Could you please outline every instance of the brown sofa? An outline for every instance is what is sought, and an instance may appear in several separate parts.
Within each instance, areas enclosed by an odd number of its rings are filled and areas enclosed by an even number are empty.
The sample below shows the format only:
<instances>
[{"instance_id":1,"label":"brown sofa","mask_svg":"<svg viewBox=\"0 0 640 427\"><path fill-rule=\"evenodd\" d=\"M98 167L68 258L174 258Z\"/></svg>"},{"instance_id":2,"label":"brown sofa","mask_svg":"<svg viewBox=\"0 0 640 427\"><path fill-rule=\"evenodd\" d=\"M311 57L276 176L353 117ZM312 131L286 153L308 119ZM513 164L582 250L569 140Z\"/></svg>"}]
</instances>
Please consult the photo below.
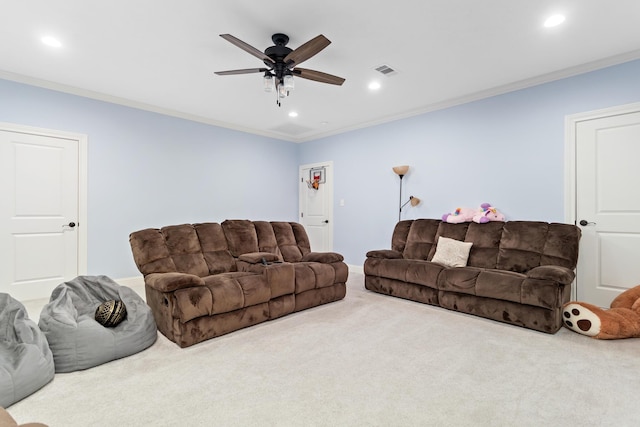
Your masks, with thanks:
<instances>
[{"instance_id":1,"label":"brown sofa","mask_svg":"<svg viewBox=\"0 0 640 427\"><path fill-rule=\"evenodd\" d=\"M397 222L392 237L391 250L376 250L368 252L364 267L366 289L380 293L438 306L548 333L556 333L562 326L562 305L570 300L571 284L574 278L581 232L577 226L567 224L525 221L451 224L434 219L420 219ZM466 267L448 267L432 262L439 236L472 243Z\"/></svg>"},{"instance_id":2,"label":"brown sofa","mask_svg":"<svg viewBox=\"0 0 640 427\"><path fill-rule=\"evenodd\" d=\"M348 269L341 254L330 252L321 253L311 252L308 237L302 225L297 223L238 220L227 220L221 223L188 224L146 229L130 233L130 244L137 267L144 276L147 301L152 310L159 330L168 338L183 348L211 338L308 308L345 298Z\"/></svg>"}]
</instances>

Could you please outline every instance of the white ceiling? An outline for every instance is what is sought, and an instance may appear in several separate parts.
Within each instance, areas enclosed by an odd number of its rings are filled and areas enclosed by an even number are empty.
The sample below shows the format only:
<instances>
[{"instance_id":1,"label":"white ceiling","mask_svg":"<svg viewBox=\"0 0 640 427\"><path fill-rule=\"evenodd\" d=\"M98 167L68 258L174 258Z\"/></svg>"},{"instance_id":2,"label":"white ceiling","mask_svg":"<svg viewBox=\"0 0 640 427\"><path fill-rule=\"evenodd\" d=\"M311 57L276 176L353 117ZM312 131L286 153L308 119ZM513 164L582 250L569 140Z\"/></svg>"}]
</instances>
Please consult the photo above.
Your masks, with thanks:
<instances>
[{"instance_id":1,"label":"white ceiling","mask_svg":"<svg viewBox=\"0 0 640 427\"><path fill-rule=\"evenodd\" d=\"M640 0L425 0L353 1L233 0L113 0L101 2L82 0L2 0L3 23L0 27L0 78L15 80L285 140L301 142L404 117L634 59L640 58ZM263 92L261 74L218 76L213 71L263 67L261 61L218 36L227 32L262 51L272 45L271 34L281 32L288 35L293 49L321 33L333 43L300 66L346 78L342 87L297 78L295 90L277 107L275 94ZM542 21L555 12L567 15L564 25L545 29ZM57 37L64 45L56 50L42 44L40 39L47 34ZM383 63L399 71L394 76L384 76L373 69ZM383 84L381 89L373 93L366 87L375 78ZM300 114L294 119L287 115L293 109Z\"/></svg>"}]
</instances>

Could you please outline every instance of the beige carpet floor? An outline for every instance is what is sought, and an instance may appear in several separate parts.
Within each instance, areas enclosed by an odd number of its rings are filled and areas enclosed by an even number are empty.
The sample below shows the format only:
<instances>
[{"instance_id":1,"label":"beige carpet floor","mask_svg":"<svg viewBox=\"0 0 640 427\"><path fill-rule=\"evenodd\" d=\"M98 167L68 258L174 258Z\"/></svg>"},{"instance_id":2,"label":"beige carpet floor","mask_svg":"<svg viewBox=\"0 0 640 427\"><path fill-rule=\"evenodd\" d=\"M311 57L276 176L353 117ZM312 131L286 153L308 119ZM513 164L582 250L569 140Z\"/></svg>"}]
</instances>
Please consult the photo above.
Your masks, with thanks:
<instances>
[{"instance_id":1,"label":"beige carpet floor","mask_svg":"<svg viewBox=\"0 0 640 427\"><path fill-rule=\"evenodd\" d=\"M599 341L563 329L554 336L366 291L362 274L351 274L345 300L304 311L183 349L161 336L153 346L138 354L84 371L56 375L51 384L7 409L19 422L40 421L53 427L94 426L549 426L640 426L640 339ZM32 317L40 315L35 302L27 305Z\"/></svg>"}]
</instances>

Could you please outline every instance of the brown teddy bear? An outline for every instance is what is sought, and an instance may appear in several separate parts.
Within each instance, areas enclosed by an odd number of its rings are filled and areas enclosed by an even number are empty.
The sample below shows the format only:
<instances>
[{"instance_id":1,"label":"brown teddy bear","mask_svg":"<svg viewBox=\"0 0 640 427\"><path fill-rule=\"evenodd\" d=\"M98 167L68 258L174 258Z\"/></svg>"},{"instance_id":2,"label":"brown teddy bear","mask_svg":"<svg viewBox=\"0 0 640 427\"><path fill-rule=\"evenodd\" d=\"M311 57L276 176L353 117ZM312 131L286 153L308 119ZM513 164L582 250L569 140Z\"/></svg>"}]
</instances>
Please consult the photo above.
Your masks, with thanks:
<instances>
[{"instance_id":1,"label":"brown teddy bear","mask_svg":"<svg viewBox=\"0 0 640 427\"><path fill-rule=\"evenodd\" d=\"M623 292L612 301L609 309L603 309L588 303L571 301L563 305L564 325L575 332L598 339L616 339L640 337L640 284Z\"/></svg>"}]
</instances>

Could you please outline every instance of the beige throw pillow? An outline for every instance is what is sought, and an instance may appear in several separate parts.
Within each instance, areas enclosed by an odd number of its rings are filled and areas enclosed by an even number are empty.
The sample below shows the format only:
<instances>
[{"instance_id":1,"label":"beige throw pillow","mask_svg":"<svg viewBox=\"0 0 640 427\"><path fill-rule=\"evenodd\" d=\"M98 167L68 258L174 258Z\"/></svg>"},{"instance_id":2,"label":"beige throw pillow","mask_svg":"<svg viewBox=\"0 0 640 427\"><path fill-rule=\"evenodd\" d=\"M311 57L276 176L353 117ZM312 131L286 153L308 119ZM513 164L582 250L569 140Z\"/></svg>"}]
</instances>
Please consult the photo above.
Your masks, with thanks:
<instances>
[{"instance_id":1,"label":"beige throw pillow","mask_svg":"<svg viewBox=\"0 0 640 427\"><path fill-rule=\"evenodd\" d=\"M462 267L466 266L470 250L472 246L472 242L463 242L444 237L439 237L438 240L435 254L431 261L449 267Z\"/></svg>"}]
</instances>

